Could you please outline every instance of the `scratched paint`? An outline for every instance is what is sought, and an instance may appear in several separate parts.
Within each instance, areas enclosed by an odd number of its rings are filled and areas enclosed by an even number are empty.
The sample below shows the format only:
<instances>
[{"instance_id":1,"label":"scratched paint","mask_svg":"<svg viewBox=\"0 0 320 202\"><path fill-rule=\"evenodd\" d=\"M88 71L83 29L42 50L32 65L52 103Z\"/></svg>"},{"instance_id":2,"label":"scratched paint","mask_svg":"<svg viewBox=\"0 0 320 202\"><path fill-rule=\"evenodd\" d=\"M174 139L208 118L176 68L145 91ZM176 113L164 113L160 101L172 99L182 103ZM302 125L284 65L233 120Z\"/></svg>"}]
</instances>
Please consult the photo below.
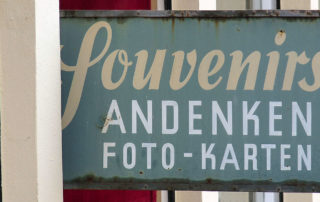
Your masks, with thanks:
<instances>
[{"instance_id":1,"label":"scratched paint","mask_svg":"<svg viewBox=\"0 0 320 202\"><path fill-rule=\"evenodd\" d=\"M258 13L238 12L231 14L227 12L208 13L178 12L149 14L151 13L113 12L98 13L90 12L86 13L64 12L61 21L61 32L63 143L63 165L65 188L117 189L161 189L259 191L318 191L320 179L318 171L320 167L319 156L319 122L320 50L317 42L320 34L318 12L305 13L293 12L294 16L287 12Z\"/></svg>"}]
</instances>

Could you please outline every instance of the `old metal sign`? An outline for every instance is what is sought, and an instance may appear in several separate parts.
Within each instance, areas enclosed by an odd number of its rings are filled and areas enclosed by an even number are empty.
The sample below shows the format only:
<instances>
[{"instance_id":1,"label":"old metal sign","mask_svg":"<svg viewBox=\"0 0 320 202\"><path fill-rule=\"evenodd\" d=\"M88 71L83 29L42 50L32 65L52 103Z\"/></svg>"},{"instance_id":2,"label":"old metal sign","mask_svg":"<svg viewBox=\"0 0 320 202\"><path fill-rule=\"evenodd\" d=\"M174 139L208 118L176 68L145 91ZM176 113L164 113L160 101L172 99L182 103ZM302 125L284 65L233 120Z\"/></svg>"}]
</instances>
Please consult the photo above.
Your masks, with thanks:
<instances>
[{"instance_id":1,"label":"old metal sign","mask_svg":"<svg viewBox=\"0 0 320 202\"><path fill-rule=\"evenodd\" d=\"M167 189L269 191L320 191L320 99L319 95L320 81L320 20L317 12L203 12L149 12L145 11L83 12L62 12L61 27L61 43L63 126L63 167L65 188L117 189Z\"/></svg>"}]
</instances>

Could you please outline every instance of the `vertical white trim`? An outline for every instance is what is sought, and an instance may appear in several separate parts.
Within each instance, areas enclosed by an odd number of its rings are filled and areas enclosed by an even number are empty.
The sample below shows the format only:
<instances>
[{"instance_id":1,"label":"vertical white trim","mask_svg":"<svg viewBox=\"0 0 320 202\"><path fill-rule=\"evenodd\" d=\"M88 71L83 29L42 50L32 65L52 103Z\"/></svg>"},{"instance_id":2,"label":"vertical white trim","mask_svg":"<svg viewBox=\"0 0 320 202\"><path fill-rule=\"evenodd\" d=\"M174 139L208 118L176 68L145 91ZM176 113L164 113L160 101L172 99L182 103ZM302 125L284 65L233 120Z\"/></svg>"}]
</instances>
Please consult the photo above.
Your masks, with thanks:
<instances>
[{"instance_id":1,"label":"vertical white trim","mask_svg":"<svg viewBox=\"0 0 320 202\"><path fill-rule=\"evenodd\" d=\"M202 191L202 202L219 202L219 193L216 191Z\"/></svg>"},{"instance_id":2,"label":"vertical white trim","mask_svg":"<svg viewBox=\"0 0 320 202\"><path fill-rule=\"evenodd\" d=\"M216 0L199 0L199 10L216 10Z\"/></svg>"},{"instance_id":3,"label":"vertical white trim","mask_svg":"<svg viewBox=\"0 0 320 202\"><path fill-rule=\"evenodd\" d=\"M254 197L254 202L264 202L264 192L255 192Z\"/></svg>"},{"instance_id":4,"label":"vertical white trim","mask_svg":"<svg viewBox=\"0 0 320 202\"><path fill-rule=\"evenodd\" d=\"M253 8L251 9L258 10L269 10L276 9L276 0L252 0L252 6Z\"/></svg>"},{"instance_id":5,"label":"vertical white trim","mask_svg":"<svg viewBox=\"0 0 320 202\"><path fill-rule=\"evenodd\" d=\"M164 0L157 0L157 10L165 10L164 5Z\"/></svg>"},{"instance_id":6,"label":"vertical white trim","mask_svg":"<svg viewBox=\"0 0 320 202\"><path fill-rule=\"evenodd\" d=\"M269 10L276 9L276 0L262 0L262 9L265 10Z\"/></svg>"},{"instance_id":7,"label":"vertical white trim","mask_svg":"<svg viewBox=\"0 0 320 202\"><path fill-rule=\"evenodd\" d=\"M168 191L161 191L161 202L168 202Z\"/></svg>"},{"instance_id":8,"label":"vertical white trim","mask_svg":"<svg viewBox=\"0 0 320 202\"><path fill-rule=\"evenodd\" d=\"M37 179L38 185L38 198L39 202L57 202L63 200L62 159L61 116L61 80L60 76L61 72L60 63L60 27L59 4L59 0L35 0L36 43L36 122L36 130L38 175Z\"/></svg>"},{"instance_id":9,"label":"vertical white trim","mask_svg":"<svg viewBox=\"0 0 320 202\"><path fill-rule=\"evenodd\" d=\"M262 8L261 4L261 0L252 0L252 9L255 10L261 10Z\"/></svg>"},{"instance_id":10,"label":"vertical white trim","mask_svg":"<svg viewBox=\"0 0 320 202\"><path fill-rule=\"evenodd\" d=\"M319 0L310 0L311 2L311 10L319 10Z\"/></svg>"},{"instance_id":11,"label":"vertical white trim","mask_svg":"<svg viewBox=\"0 0 320 202\"><path fill-rule=\"evenodd\" d=\"M267 202L279 202L279 193L269 192L264 192L264 201Z\"/></svg>"},{"instance_id":12,"label":"vertical white trim","mask_svg":"<svg viewBox=\"0 0 320 202\"><path fill-rule=\"evenodd\" d=\"M320 202L320 193L313 193L312 196L312 202Z\"/></svg>"}]
</instances>

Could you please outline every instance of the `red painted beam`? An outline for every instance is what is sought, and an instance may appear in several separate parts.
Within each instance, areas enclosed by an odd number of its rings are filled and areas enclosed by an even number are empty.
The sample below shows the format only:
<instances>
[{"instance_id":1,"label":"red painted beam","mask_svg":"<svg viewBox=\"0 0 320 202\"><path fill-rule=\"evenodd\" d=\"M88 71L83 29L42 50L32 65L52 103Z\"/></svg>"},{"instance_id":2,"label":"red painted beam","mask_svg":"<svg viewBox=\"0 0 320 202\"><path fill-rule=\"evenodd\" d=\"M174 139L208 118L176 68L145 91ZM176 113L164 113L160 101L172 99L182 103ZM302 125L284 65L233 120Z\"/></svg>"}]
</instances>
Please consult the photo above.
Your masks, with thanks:
<instances>
[{"instance_id":1,"label":"red painted beam","mask_svg":"<svg viewBox=\"0 0 320 202\"><path fill-rule=\"evenodd\" d=\"M60 9L65 10L150 10L151 8L151 0L60 0Z\"/></svg>"}]
</instances>

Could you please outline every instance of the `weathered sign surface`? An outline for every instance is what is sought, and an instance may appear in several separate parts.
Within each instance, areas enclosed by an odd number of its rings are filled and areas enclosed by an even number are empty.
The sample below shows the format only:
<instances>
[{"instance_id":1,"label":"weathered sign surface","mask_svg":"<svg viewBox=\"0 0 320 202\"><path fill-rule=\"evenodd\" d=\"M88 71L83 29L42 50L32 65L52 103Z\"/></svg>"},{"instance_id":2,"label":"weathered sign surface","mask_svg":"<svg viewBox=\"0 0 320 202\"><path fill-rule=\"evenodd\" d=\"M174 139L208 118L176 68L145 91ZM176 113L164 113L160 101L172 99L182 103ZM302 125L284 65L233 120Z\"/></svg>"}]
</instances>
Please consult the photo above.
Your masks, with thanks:
<instances>
[{"instance_id":1,"label":"weathered sign surface","mask_svg":"<svg viewBox=\"0 0 320 202\"><path fill-rule=\"evenodd\" d=\"M110 12L63 12L61 22L62 100L63 110L63 165L65 188L117 189L181 189L204 190L291 191L320 191L320 93L320 21L318 12L216 12L126 12L114 11Z\"/></svg>"}]
</instances>

